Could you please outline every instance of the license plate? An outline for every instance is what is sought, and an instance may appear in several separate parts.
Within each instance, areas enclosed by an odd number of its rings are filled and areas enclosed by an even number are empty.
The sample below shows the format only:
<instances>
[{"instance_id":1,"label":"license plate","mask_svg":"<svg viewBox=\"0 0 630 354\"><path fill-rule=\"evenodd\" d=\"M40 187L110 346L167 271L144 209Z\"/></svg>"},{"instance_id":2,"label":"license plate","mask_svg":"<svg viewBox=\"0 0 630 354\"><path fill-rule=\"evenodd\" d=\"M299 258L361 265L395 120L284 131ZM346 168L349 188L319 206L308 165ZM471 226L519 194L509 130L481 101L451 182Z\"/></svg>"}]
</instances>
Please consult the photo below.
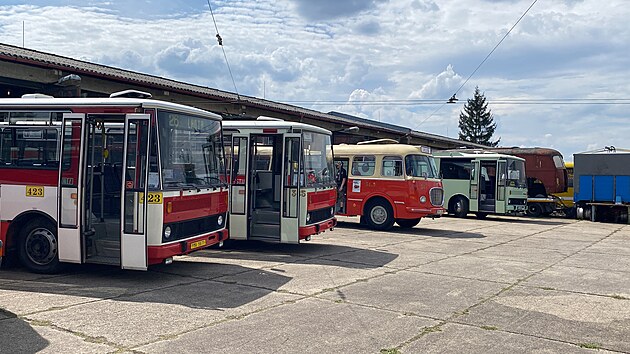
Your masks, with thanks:
<instances>
[{"instance_id":1,"label":"license plate","mask_svg":"<svg viewBox=\"0 0 630 354\"><path fill-rule=\"evenodd\" d=\"M191 250L205 246L206 246L207 242L206 240L199 240L201 241L197 241L190 244L190 248Z\"/></svg>"}]
</instances>

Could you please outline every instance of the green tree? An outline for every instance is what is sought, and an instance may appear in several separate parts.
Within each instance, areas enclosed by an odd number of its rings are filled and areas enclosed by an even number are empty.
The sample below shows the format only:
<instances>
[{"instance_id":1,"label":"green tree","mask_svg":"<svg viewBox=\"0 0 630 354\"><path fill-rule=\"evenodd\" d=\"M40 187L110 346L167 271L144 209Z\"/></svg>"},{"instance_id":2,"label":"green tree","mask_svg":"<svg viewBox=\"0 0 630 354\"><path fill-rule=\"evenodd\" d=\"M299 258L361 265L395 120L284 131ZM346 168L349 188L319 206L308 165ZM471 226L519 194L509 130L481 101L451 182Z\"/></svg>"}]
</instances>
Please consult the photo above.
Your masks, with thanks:
<instances>
[{"instance_id":1,"label":"green tree","mask_svg":"<svg viewBox=\"0 0 630 354\"><path fill-rule=\"evenodd\" d=\"M476 87L473 98L468 99L459 117L459 139L466 141L494 147L498 145L500 141L500 137L495 141L491 141L497 126L487 104L484 94L480 92L479 87Z\"/></svg>"}]
</instances>

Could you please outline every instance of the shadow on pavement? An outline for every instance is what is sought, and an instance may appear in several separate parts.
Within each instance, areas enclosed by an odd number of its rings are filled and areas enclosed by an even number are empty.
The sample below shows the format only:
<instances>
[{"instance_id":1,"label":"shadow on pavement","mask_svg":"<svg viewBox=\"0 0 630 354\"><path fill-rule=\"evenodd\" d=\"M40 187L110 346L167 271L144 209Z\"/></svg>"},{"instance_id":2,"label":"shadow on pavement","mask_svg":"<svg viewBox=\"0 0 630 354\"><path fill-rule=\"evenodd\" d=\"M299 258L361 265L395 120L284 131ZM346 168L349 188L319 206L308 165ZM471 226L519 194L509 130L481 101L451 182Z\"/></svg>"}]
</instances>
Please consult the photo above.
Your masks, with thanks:
<instances>
[{"instance_id":1,"label":"shadow on pavement","mask_svg":"<svg viewBox=\"0 0 630 354\"><path fill-rule=\"evenodd\" d=\"M485 235L477 233L457 231L445 229L433 229L423 228L421 224L413 228L402 228L398 226L395 226L387 232L394 232L403 235L410 235L434 237L439 237L453 239L474 239L485 238ZM371 231L367 226L363 226L358 223L348 222L338 222L338 227L344 227L342 228L361 230Z\"/></svg>"},{"instance_id":2,"label":"shadow on pavement","mask_svg":"<svg viewBox=\"0 0 630 354\"><path fill-rule=\"evenodd\" d=\"M236 308L266 296L288 282L293 278L269 271L244 267L239 265L188 261L176 261L171 264L152 267L147 272L124 270L111 266L89 265L71 265L62 273L55 275L35 275L20 268L0 271L0 290L32 293L32 305L42 310L65 305L67 301L75 304L102 299L130 302L146 302L166 304L174 304L192 308L214 309L223 308ZM228 282L215 281L211 279L229 275L234 276L252 271L265 278L264 287L250 287ZM49 295L63 295L58 297Z\"/></svg>"},{"instance_id":3,"label":"shadow on pavement","mask_svg":"<svg viewBox=\"0 0 630 354\"><path fill-rule=\"evenodd\" d=\"M37 333L28 322L18 318L15 314L0 308L0 339L0 353L36 353L48 347L49 342Z\"/></svg>"},{"instance_id":4,"label":"shadow on pavement","mask_svg":"<svg viewBox=\"0 0 630 354\"><path fill-rule=\"evenodd\" d=\"M369 269L382 267L397 258L397 254L342 245L336 245L312 243L306 242L299 244L283 244L254 241L243 241L231 240L224 244L223 248L211 249L212 253L204 252L196 252L189 255L190 258L201 257L209 257L217 259L243 260L273 262L295 263L299 264L303 263L321 265L327 265L358 269ZM370 264L363 264L335 261L323 257L353 252L357 251L364 253L366 258L377 261Z\"/></svg>"}]
</instances>

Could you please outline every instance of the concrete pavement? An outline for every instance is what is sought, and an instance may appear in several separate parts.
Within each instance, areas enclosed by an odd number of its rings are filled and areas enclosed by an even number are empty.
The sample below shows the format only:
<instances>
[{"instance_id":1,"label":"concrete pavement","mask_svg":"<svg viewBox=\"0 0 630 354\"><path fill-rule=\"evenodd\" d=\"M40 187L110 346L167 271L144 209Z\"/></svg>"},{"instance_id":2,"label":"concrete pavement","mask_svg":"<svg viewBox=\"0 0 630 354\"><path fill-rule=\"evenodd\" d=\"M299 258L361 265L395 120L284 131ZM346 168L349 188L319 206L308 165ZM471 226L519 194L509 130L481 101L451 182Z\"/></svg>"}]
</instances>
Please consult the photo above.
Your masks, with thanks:
<instances>
[{"instance_id":1,"label":"concrete pavement","mask_svg":"<svg viewBox=\"0 0 630 354\"><path fill-rule=\"evenodd\" d=\"M373 232L358 225L354 219L342 218L338 228L301 245L279 245L239 242L222 249L208 249L178 259L171 265L157 266L146 272L121 271L116 268L86 265L73 266L65 273L47 277L15 269L0 270L0 353L64 352L109 353L117 352L248 353L339 353L512 352L630 352L630 226L561 219L490 217L486 220L446 218L424 220L412 230L395 228L388 232Z\"/></svg>"}]
</instances>

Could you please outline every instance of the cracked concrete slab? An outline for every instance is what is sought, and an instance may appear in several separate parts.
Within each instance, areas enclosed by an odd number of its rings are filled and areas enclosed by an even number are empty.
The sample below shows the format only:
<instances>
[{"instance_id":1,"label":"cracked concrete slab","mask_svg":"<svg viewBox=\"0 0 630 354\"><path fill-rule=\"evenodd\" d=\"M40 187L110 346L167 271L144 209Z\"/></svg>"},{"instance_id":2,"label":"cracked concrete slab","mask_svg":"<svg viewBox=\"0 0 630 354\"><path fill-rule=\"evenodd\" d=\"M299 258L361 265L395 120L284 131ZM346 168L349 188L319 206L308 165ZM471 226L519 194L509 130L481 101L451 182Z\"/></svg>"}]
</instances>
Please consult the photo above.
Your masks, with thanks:
<instances>
[{"instance_id":1,"label":"cracked concrete slab","mask_svg":"<svg viewBox=\"0 0 630 354\"><path fill-rule=\"evenodd\" d=\"M115 300L106 300L57 311L49 311L27 316L31 320L44 321L65 329L82 333L94 337L104 337L109 341L127 347L134 346L170 337L191 330L262 309L280 305L288 301L295 301L301 297L258 288L248 287L211 281L201 281L196 283L119 298Z\"/></svg>"},{"instance_id":2,"label":"cracked concrete slab","mask_svg":"<svg viewBox=\"0 0 630 354\"><path fill-rule=\"evenodd\" d=\"M352 303L406 313L413 313L419 315L442 319L446 318L457 312L465 310L476 303L497 293L503 288L505 284L464 279L407 271L401 271L394 274L390 274L365 282L361 282L319 295L319 297L334 300L346 301Z\"/></svg>"},{"instance_id":3,"label":"cracked concrete slab","mask_svg":"<svg viewBox=\"0 0 630 354\"><path fill-rule=\"evenodd\" d=\"M248 316L239 320L230 321L182 335L170 340L163 341L137 348L141 351L152 352L169 352L192 353L208 352L251 353L319 353L331 352L344 353L375 353L382 349L393 347L410 338L424 327L434 325L435 321L415 316L408 316L388 311L315 299L308 299L295 303Z\"/></svg>"},{"instance_id":4,"label":"cracked concrete slab","mask_svg":"<svg viewBox=\"0 0 630 354\"><path fill-rule=\"evenodd\" d=\"M488 326L484 328L450 323L440 327L439 331L428 333L417 340L402 348L401 353L443 353L447 352L454 353L494 353L498 354L513 353L594 353L591 349L582 348L577 345L537 337L506 332L502 331L498 328ZM597 351L601 353L606 351Z\"/></svg>"},{"instance_id":5,"label":"cracked concrete slab","mask_svg":"<svg viewBox=\"0 0 630 354\"><path fill-rule=\"evenodd\" d=\"M437 274L456 276L471 279L511 283L531 275L545 268L544 264L533 263L529 262L513 261L498 259L489 259L478 257L471 255L461 255L463 256L454 257L424 265L414 268L419 271Z\"/></svg>"},{"instance_id":6,"label":"cracked concrete slab","mask_svg":"<svg viewBox=\"0 0 630 354\"><path fill-rule=\"evenodd\" d=\"M609 255L598 253L592 253L587 249L559 263L559 265L577 267L612 271L627 272L630 274L630 255L626 256L620 255Z\"/></svg>"},{"instance_id":7,"label":"cracked concrete slab","mask_svg":"<svg viewBox=\"0 0 630 354\"><path fill-rule=\"evenodd\" d=\"M500 260L514 261L536 263L547 265L555 264L567 257L571 253L560 250L555 250L518 246L508 243L489 248L476 251L470 254L471 255L484 258L490 258Z\"/></svg>"},{"instance_id":8,"label":"cracked concrete slab","mask_svg":"<svg viewBox=\"0 0 630 354\"><path fill-rule=\"evenodd\" d=\"M55 329L44 323L33 324L18 318L8 320L0 321L0 353L99 353L109 353L115 351L117 348L101 343L91 341L71 333Z\"/></svg>"},{"instance_id":9,"label":"cracked concrete slab","mask_svg":"<svg viewBox=\"0 0 630 354\"><path fill-rule=\"evenodd\" d=\"M604 349L626 352L630 351L630 341L628 341L630 330L630 301L606 297L520 287L516 287L495 298L471 309L468 314L461 316L458 320L465 323L480 326L492 326L506 331L578 344L593 343Z\"/></svg>"},{"instance_id":10,"label":"cracked concrete slab","mask_svg":"<svg viewBox=\"0 0 630 354\"><path fill-rule=\"evenodd\" d=\"M357 280L371 278L375 276L385 274L388 270L384 268L368 265L330 260L320 258L305 261L299 264L294 263L290 264L286 264L268 269L269 272L291 278L291 280L282 284L274 284L269 282L269 276L258 271L254 270L245 273L223 277L215 280L226 282L232 282L237 284L269 288L271 286L272 288L297 294L310 295L320 292L327 289L345 285L356 282Z\"/></svg>"},{"instance_id":11,"label":"cracked concrete slab","mask_svg":"<svg viewBox=\"0 0 630 354\"><path fill-rule=\"evenodd\" d=\"M522 285L527 286L534 286L584 293L596 294L610 296L622 296L630 299L630 272L622 272L605 270L562 266L556 265L537 274L523 282Z\"/></svg>"}]
</instances>

